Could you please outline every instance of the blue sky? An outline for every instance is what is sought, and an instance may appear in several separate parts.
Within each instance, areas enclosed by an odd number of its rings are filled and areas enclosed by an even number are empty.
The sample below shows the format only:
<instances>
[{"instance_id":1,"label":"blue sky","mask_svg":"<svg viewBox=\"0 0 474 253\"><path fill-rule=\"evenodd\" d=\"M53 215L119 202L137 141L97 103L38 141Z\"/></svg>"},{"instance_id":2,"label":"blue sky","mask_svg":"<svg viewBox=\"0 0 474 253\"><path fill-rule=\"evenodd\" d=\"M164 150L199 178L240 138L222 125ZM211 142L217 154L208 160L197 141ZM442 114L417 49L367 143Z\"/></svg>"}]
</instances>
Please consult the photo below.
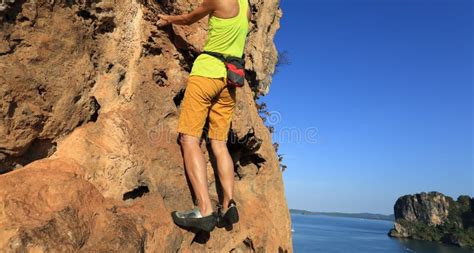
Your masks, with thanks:
<instances>
[{"instance_id":1,"label":"blue sky","mask_svg":"<svg viewBox=\"0 0 474 253\"><path fill-rule=\"evenodd\" d=\"M284 14L275 42L279 51L286 51L291 64L282 66L275 76L268 95L261 99L273 113L274 141L280 142L280 153L284 154L284 162L289 168L283 173L289 207L318 211L364 212L392 213L394 203L399 196L424 191L439 191L455 197L461 194L474 195L473 146L473 1L467 0L282 0L281 5ZM311 130L317 133L313 139Z\"/></svg>"}]
</instances>

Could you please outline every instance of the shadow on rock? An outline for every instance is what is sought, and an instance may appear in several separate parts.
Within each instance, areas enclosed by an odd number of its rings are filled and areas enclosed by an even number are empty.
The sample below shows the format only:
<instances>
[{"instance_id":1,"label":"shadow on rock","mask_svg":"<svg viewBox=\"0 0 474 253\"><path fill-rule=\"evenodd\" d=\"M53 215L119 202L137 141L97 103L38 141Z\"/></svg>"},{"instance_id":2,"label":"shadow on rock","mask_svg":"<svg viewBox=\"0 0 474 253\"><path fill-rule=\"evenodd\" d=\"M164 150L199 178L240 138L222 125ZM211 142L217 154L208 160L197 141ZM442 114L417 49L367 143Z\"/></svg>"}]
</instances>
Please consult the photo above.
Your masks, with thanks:
<instances>
[{"instance_id":1,"label":"shadow on rock","mask_svg":"<svg viewBox=\"0 0 474 253\"><path fill-rule=\"evenodd\" d=\"M178 224L175 223L175 225L181 228L190 232L194 233L195 235L192 241L191 240L191 244L195 243L195 242L199 244L205 244L209 241L210 237L210 232L204 231L200 229L190 227L182 226Z\"/></svg>"}]
</instances>

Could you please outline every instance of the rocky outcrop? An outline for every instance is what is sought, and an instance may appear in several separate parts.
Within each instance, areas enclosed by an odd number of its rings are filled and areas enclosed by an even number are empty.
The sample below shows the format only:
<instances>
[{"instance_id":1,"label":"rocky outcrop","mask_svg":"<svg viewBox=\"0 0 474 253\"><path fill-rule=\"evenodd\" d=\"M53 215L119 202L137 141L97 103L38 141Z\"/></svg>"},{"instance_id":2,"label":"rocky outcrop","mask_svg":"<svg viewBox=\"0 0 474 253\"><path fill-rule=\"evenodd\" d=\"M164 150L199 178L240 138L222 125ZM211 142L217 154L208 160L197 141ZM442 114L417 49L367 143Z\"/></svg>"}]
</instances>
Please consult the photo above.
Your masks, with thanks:
<instances>
[{"instance_id":1,"label":"rocky outcrop","mask_svg":"<svg viewBox=\"0 0 474 253\"><path fill-rule=\"evenodd\" d=\"M414 196L408 195L404 196L398 199L394 207L395 219L404 219L408 221L419 221L426 224L431 225L441 225L447 220L449 212L450 203L449 199L445 196L439 193L433 192L429 193L424 193L413 195Z\"/></svg>"},{"instance_id":2,"label":"rocky outcrop","mask_svg":"<svg viewBox=\"0 0 474 253\"><path fill-rule=\"evenodd\" d=\"M394 207L396 221L393 228L389 233L390 236L394 237L433 241L439 241L460 246L474 247L474 199L467 196L460 196L457 201L438 192L430 192L404 196L399 198Z\"/></svg>"},{"instance_id":3,"label":"rocky outcrop","mask_svg":"<svg viewBox=\"0 0 474 253\"><path fill-rule=\"evenodd\" d=\"M172 210L190 208L194 202L185 175L176 130L180 104L192 63L205 43L207 20L203 19L190 27L176 26L160 29L155 25L157 13L175 14L189 11L199 4L193 1L105 0L80 1L18 0L5 1L0 13L0 93L3 99L0 103L0 185L0 251L11 252L173 252L177 251L242 252L283 252L292 250L289 213L285 198L279 162L272 144L271 135L259 116L254 98L257 93L267 93L277 58L273 37L278 27L281 14L277 0L251 0L253 18L246 51L248 85L236 92L238 101L228 145L235 163L236 177L236 196L242 220L230 231L218 228L209 235L192 233L174 226L169 214ZM208 159L209 184L213 202L218 203L220 189L215 177L213 159L204 142L203 151Z\"/></svg>"}]
</instances>

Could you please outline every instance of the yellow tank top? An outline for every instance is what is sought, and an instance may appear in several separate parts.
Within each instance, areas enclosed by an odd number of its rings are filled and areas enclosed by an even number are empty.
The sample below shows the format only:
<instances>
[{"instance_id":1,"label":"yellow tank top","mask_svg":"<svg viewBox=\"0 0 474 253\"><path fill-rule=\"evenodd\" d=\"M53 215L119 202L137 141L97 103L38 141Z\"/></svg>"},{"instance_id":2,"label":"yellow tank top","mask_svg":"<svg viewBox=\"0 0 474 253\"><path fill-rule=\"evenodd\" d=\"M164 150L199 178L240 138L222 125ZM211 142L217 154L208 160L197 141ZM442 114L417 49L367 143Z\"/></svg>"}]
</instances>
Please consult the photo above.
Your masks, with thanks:
<instances>
[{"instance_id":1,"label":"yellow tank top","mask_svg":"<svg viewBox=\"0 0 474 253\"><path fill-rule=\"evenodd\" d=\"M209 17L209 28L207 41L203 49L205 51L217 52L227 56L242 57L244 50L248 29L248 20L247 16L248 4L247 0L238 0L239 6L239 14L231 18L221 18L213 16ZM226 69L224 63L218 59L210 55L204 54L200 54L194 61L190 76L195 75L214 78L226 77Z\"/></svg>"}]
</instances>

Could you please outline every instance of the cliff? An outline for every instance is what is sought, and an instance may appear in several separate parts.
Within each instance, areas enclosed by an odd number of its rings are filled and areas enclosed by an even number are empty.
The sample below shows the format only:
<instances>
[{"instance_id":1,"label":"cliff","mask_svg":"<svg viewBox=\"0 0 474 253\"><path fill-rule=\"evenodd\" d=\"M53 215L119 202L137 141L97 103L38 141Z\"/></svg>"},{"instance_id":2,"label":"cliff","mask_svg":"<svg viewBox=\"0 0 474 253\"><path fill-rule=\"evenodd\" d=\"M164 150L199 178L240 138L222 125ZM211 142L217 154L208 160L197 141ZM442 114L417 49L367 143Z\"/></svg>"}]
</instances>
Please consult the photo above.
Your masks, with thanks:
<instances>
[{"instance_id":1,"label":"cliff","mask_svg":"<svg viewBox=\"0 0 474 253\"><path fill-rule=\"evenodd\" d=\"M237 105L228 145L235 163L236 184L235 189L241 220L231 231L216 229L208 237L177 228L171 220L170 211L190 208L193 202L184 171L176 130L179 108L192 62L205 43L207 19L188 27L177 26L160 29L155 26L157 13L174 14L191 11L199 2L188 0L10 0L1 2L0 17L0 106L0 251L13 252L279 252L292 251L289 213L285 199L281 173L270 134L259 116L254 99L256 93L267 93L277 56L273 40L281 15L278 0L250 0L253 19L246 50L247 85L237 92ZM203 151L208 159L209 184L213 201L217 204L219 186L215 181L213 160L204 142Z\"/></svg>"},{"instance_id":2,"label":"cliff","mask_svg":"<svg viewBox=\"0 0 474 253\"><path fill-rule=\"evenodd\" d=\"M455 201L451 198L437 192L430 192L403 196L398 199L394 207L395 217L396 221L393 228L388 234L393 237L408 238L431 241L437 241L460 246L470 247L474 247L474 199L467 196L461 196Z\"/></svg>"}]
</instances>

